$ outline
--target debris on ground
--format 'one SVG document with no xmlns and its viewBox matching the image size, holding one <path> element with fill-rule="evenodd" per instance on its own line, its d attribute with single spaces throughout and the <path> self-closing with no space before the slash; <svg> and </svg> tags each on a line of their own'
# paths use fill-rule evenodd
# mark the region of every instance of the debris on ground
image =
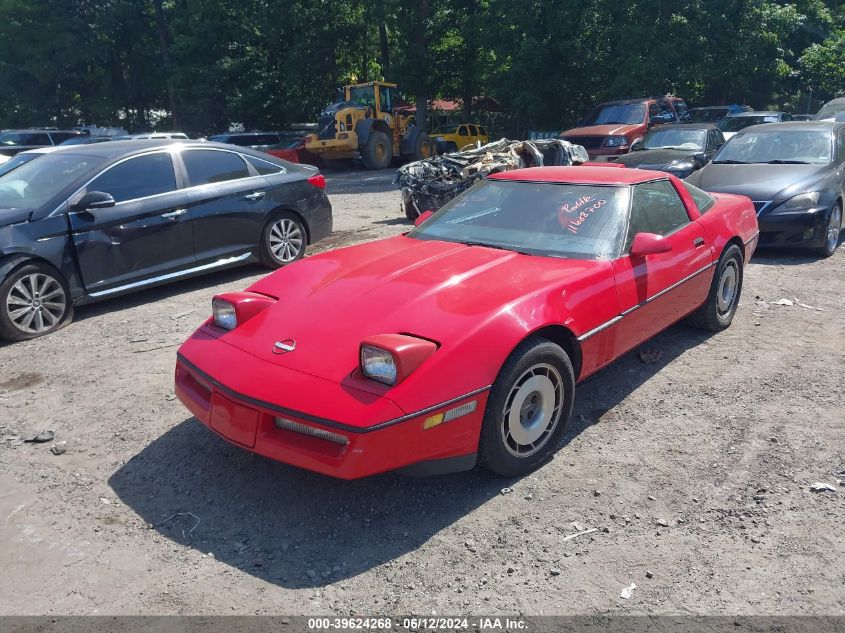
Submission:
<svg viewBox="0 0 845 633">
<path fill-rule="evenodd" d="M 663 358 L 664 352 L 661 350 L 640 350 L 638 354 L 640 361 L 646 364 L 652 364 L 657 362 Z"/>
<path fill-rule="evenodd" d="M 562 540 L 562 542 L 566 542 L 580 536 L 596 532 L 598 531 L 598 528 L 591 528 L 591 529 L 579 531 L 575 533 L 565 536 Z"/>
<path fill-rule="evenodd" d="M 815 493 L 828 492 L 836 492 L 836 488 L 832 485 L 824 482 L 814 482 L 810 487 L 810 491 Z"/>
<path fill-rule="evenodd" d="M 654 575 L 652 571 L 648 570 L 645 573 L 646 578 L 651 579 L 652 579 Z"/>
<path fill-rule="evenodd" d="M 558 139 L 548 139 L 529 141 L 513 141 L 504 138 L 477 148 L 436 156 L 407 164 L 398 169 L 395 181 L 398 185 L 402 196 L 402 207 L 409 219 L 413 219 L 426 211 L 435 211 L 487 175 L 526 167 L 579 165 L 589 160 L 586 150 L 581 146 Z"/>
<path fill-rule="evenodd" d="M 49 442 L 53 440 L 56 434 L 51 430 L 47 431 L 43 431 L 32 437 L 25 439 L 24 438 L 24 442 L 31 443 L 44 443 Z"/>
<path fill-rule="evenodd" d="M 630 585 L 626 587 L 621 591 L 620 598 L 625 599 L 629 599 L 633 596 L 633 591 L 638 587 L 635 583 L 631 583 Z"/>
<path fill-rule="evenodd" d="M 774 302 L 769 302 L 774 305 L 787 306 L 793 306 L 794 302 L 789 299 L 783 298 L 779 300 Z"/>
<path fill-rule="evenodd" d="M 50 452 L 54 455 L 58 456 L 66 453 L 66 446 L 63 444 L 57 444 L 50 447 Z"/>
</svg>

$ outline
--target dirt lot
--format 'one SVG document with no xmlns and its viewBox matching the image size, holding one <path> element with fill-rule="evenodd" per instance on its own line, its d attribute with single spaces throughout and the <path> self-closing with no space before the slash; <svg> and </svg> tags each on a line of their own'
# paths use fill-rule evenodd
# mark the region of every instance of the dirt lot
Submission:
<svg viewBox="0 0 845 633">
<path fill-rule="evenodd" d="M 234 270 L 77 310 L 77 322 L 57 334 L 0 350 L 0 614 L 301 614 L 616 613 L 845 614 L 845 483 L 845 395 L 845 247 L 828 261 L 776 252 L 755 258 L 748 270 L 743 299 L 732 328 L 713 337 L 678 325 L 641 348 L 663 353 L 657 362 L 643 363 L 636 351 L 580 386 L 567 445 L 542 469 L 520 480 L 500 480 L 478 471 L 432 479 L 408 479 L 390 475 L 349 483 L 310 474 L 235 449 L 195 422 L 171 393 L 175 347 L 207 316 L 213 292 L 243 288 L 264 273 L 258 268 Z M 349 172 L 330 176 L 336 234 L 316 251 L 406 231 L 390 173 Z M 19 440 L 49 428 L 57 435 L 51 444 L 21 444 Z M 834 484 L 837 492 L 811 493 L 808 486 L 818 481 Z M 636 583 L 631 599 L 620 599 L 621 590 Z M 61 456 L 49 452 L 55 444 L 67 448 Z M 568 534 L 598 528 L 567 541 Z M 773 304 L 784 297 L 794 305 Z"/>
</svg>

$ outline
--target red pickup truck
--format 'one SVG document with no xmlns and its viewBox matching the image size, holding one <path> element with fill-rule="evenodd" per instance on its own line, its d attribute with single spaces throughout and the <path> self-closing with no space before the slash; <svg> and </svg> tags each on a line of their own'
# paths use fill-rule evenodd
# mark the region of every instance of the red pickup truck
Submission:
<svg viewBox="0 0 845 633">
<path fill-rule="evenodd" d="M 586 149 L 592 161 L 600 162 L 613 160 L 618 156 L 628 152 L 632 143 L 645 135 L 649 128 L 656 124 L 679 122 L 688 117 L 688 108 L 683 99 L 669 95 L 656 97 L 621 100 L 602 103 L 594 107 L 580 123 L 578 127 L 564 131 L 561 136 L 564 140 L 581 145 Z"/>
</svg>

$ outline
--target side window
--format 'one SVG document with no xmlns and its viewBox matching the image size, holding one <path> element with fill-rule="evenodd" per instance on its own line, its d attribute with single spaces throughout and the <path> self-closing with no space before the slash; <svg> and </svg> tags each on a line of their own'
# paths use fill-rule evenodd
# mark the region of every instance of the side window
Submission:
<svg viewBox="0 0 845 633">
<path fill-rule="evenodd" d="M 391 93 L 390 88 L 382 86 L 379 87 L 380 101 L 380 107 L 383 112 L 392 112 L 392 104 Z"/>
<path fill-rule="evenodd" d="M 677 100 L 674 104 L 677 111 L 681 118 L 685 116 L 688 111 L 688 108 L 686 104 L 683 100 Z"/>
<path fill-rule="evenodd" d="M 664 236 L 689 223 L 689 218 L 685 207 L 671 183 L 667 179 L 634 186 L 632 202 L 630 226 L 626 246 L 627 251 L 636 233 L 643 232 L 653 233 Z"/>
<path fill-rule="evenodd" d="M 100 191 L 111 194 L 117 203 L 173 191 L 177 188 L 172 161 L 170 153 L 162 152 L 132 158 L 116 165 L 102 174 L 88 185 L 87 191 Z"/>
<path fill-rule="evenodd" d="M 472 125 L 469 126 L 470 135 L 473 136 L 477 136 L 478 134 L 478 130 L 476 126 Z"/>
<path fill-rule="evenodd" d="M 468 135 L 467 126 L 460 126 L 458 132 L 459 136 L 466 136 Z"/>
<path fill-rule="evenodd" d="M 841 162 L 845 162 L 845 128 L 839 129 L 838 140 L 838 160 Z"/>
<path fill-rule="evenodd" d="M 712 195 L 684 181 L 683 184 L 689 192 L 696 204 L 699 211 L 702 215 L 712 208 L 716 202 Z"/>
<path fill-rule="evenodd" d="M 285 169 L 280 166 L 258 158 L 250 156 L 246 156 L 247 161 L 257 170 L 260 175 L 267 175 L 280 173 L 284 173 Z"/>
<path fill-rule="evenodd" d="M 186 168 L 190 186 L 194 186 L 221 182 L 249 177 L 250 173 L 245 163 L 238 155 L 231 152 L 210 150 L 187 150 L 182 152 L 182 159 Z"/>
<path fill-rule="evenodd" d="M 52 138 L 53 144 L 57 145 L 69 139 L 78 137 L 79 135 L 75 133 L 69 132 L 51 132 L 50 137 Z"/>
<path fill-rule="evenodd" d="M 650 103 L 649 106 L 649 117 L 657 116 L 661 113 L 656 103 Z"/>
<path fill-rule="evenodd" d="M 480 135 L 484 136 L 488 136 L 488 134 L 485 127 L 480 126 L 478 127 L 479 133 Z"/>
</svg>

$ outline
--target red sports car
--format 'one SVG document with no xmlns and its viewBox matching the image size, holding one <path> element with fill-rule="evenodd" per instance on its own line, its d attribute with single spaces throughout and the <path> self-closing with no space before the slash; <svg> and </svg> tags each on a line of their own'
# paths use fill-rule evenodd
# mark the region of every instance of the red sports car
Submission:
<svg viewBox="0 0 845 633">
<path fill-rule="evenodd" d="M 742 196 L 705 193 L 663 172 L 587 166 L 534 168 L 504 172 L 481 181 L 404 235 L 320 254 L 286 266 L 243 291 L 221 294 L 213 298 L 213 315 L 178 350 L 175 393 L 195 416 L 223 438 L 249 451 L 318 472 L 349 479 L 396 469 L 419 474 L 469 469 L 477 463 L 500 475 L 513 476 L 533 470 L 560 446 L 572 409 L 576 383 L 684 317 L 715 332 L 731 324 L 741 292 L 744 266 L 756 247 L 758 231 L 753 202 Z"/>
</svg>

